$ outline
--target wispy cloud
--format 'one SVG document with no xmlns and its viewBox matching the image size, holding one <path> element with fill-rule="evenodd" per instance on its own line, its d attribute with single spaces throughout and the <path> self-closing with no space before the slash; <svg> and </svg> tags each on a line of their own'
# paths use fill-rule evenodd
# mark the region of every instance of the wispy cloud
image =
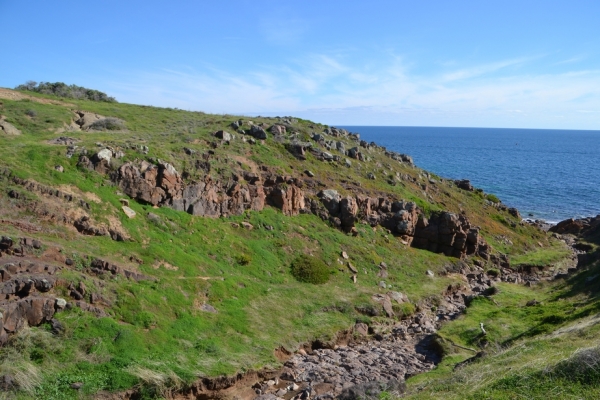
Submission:
<svg viewBox="0 0 600 400">
<path fill-rule="evenodd" d="M 585 55 L 580 55 L 575 57 L 574 57 L 563 60 L 555 63 L 554 65 L 558 65 L 571 64 L 577 63 L 586 59 L 588 57 Z"/>
<path fill-rule="evenodd" d="M 316 118 L 324 122 L 383 123 L 429 125 L 440 124 L 459 126 L 511 126 L 566 127 L 553 125 L 559 120 L 576 128 L 600 128 L 600 114 L 585 111 L 600 109 L 600 70 L 573 70 L 552 74 L 539 74 L 525 73 L 521 66 L 534 62 L 540 57 L 522 57 L 471 66 L 461 69 L 444 70 L 424 76 L 399 57 L 389 56 L 386 62 L 361 64 L 348 57 L 325 54 L 311 54 L 299 59 L 286 62 L 274 62 L 240 75 L 208 64 L 197 69 L 187 67 L 140 72 L 130 77 L 128 84 L 117 83 L 111 92 L 124 101 L 223 113 L 262 114 L 292 114 Z"/>
<path fill-rule="evenodd" d="M 515 59 L 506 60 L 480 65 L 474 66 L 467 68 L 454 71 L 443 75 L 443 81 L 449 82 L 459 80 L 463 80 L 476 77 L 495 72 L 508 67 L 520 65 L 532 60 L 534 58 L 517 58 Z"/>
<path fill-rule="evenodd" d="M 258 27 L 264 39 L 269 43 L 276 45 L 292 45 L 300 40 L 309 28 L 309 21 L 298 18 L 291 18 L 288 16 L 271 16 L 262 18 L 258 23 Z"/>
</svg>

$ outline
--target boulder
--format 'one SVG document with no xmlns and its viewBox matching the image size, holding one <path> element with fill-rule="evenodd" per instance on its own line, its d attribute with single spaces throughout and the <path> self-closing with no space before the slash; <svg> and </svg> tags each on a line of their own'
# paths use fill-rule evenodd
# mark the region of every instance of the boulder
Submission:
<svg viewBox="0 0 600 400">
<path fill-rule="evenodd" d="M 127 218 L 133 218 L 136 216 L 136 212 L 134 210 L 127 206 L 122 206 L 122 209 L 124 213 L 129 217 Z"/>
<path fill-rule="evenodd" d="M 282 135 L 286 134 L 286 127 L 283 125 L 275 124 L 270 127 L 269 130 L 273 135 Z"/>
<path fill-rule="evenodd" d="M 319 197 L 331 216 L 338 216 L 340 209 L 340 203 L 341 197 L 337 191 L 332 189 L 326 189 L 328 190 L 323 190 L 316 195 Z"/>
<path fill-rule="evenodd" d="M 470 180 L 464 179 L 462 180 L 456 180 L 454 181 L 458 188 L 468 191 L 474 191 L 474 187 L 471 185 Z"/>
<path fill-rule="evenodd" d="M 228 142 L 232 140 L 232 138 L 231 134 L 223 130 L 218 130 L 220 131 L 215 132 L 214 136 L 224 141 Z"/>
<path fill-rule="evenodd" d="M 105 117 L 95 113 L 83 111 L 75 111 L 78 118 L 75 122 L 80 128 L 82 130 L 88 130 L 93 123 L 100 120 L 105 118 Z"/>
<path fill-rule="evenodd" d="M 109 165 L 113 154 L 111 150 L 106 148 L 95 154 L 95 155 L 92 160 L 92 161 L 99 162 L 104 159 Z"/>
<path fill-rule="evenodd" d="M 252 125 L 251 124 L 250 135 L 259 140 L 263 140 L 267 139 L 267 134 L 265 130 L 261 127 L 257 125 Z"/>
<path fill-rule="evenodd" d="M 5 120 L 3 116 L 0 116 L 0 132 L 2 132 L 7 135 L 14 136 L 20 135 L 21 133 L 22 132 L 13 125 Z"/>
</svg>

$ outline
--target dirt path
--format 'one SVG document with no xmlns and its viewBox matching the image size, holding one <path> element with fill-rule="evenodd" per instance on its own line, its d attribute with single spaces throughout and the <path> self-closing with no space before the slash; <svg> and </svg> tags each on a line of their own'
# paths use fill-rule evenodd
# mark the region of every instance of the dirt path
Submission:
<svg viewBox="0 0 600 400">
<path fill-rule="evenodd" d="M 17 101 L 25 99 L 36 102 L 44 104 L 50 104 L 67 106 L 71 107 L 75 107 L 75 105 L 70 103 L 66 103 L 58 100 L 54 100 L 50 99 L 40 98 L 26 94 L 22 92 L 9 89 L 5 88 L 0 88 L 0 99 L 6 99 L 10 100 Z"/>
</svg>

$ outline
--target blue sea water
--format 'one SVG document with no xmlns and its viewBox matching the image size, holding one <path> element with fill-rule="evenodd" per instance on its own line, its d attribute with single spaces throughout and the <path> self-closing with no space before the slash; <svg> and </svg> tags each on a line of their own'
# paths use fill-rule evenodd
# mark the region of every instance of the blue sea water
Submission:
<svg viewBox="0 0 600 400">
<path fill-rule="evenodd" d="M 360 133 L 361 139 L 382 145 L 390 150 L 411 155 L 417 166 L 445 178 L 458 179 L 469 179 L 473 185 L 498 196 L 503 203 L 519 209 L 523 217 L 556 222 L 571 217 L 578 218 L 600 214 L 600 131 L 548 130 L 516 129 L 367 126 L 341 126 L 351 132 Z"/>
</svg>

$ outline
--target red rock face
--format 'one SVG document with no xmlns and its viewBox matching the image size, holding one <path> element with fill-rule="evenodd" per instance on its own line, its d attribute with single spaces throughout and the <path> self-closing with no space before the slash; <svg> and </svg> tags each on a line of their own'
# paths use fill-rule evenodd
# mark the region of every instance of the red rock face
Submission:
<svg viewBox="0 0 600 400">
<path fill-rule="evenodd" d="M 135 199 L 158 206 L 166 206 L 198 216 L 217 217 L 242 214 L 246 210 L 260 211 L 268 204 L 281 210 L 285 215 L 292 216 L 303 212 L 310 212 L 330 221 L 337 227 L 347 232 L 355 232 L 355 225 L 358 221 L 374 226 L 382 226 L 401 238 L 405 244 L 454 257 L 476 254 L 488 258 L 489 247 L 479 235 L 479 228 L 472 226 L 465 216 L 445 212 L 434 214 L 427 220 L 414 202 L 396 201 L 381 197 L 372 197 L 361 195 L 342 197 L 334 190 L 324 190 L 319 193 L 320 203 L 307 199 L 303 186 L 304 182 L 288 176 L 246 174 L 244 181 L 237 177 L 233 183 L 214 181 L 208 176 L 201 182 L 185 185 L 177 172 L 171 165 L 164 163 L 155 165 L 143 161 L 139 167 L 131 163 L 123 165 L 114 177 L 122 191 Z"/>
<path fill-rule="evenodd" d="M 341 199 L 335 190 L 326 190 L 319 193 L 325 211 L 312 204 L 311 209 L 313 213 L 329 219 L 337 226 L 347 232 L 352 232 L 356 222 L 367 223 L 372 226 L 382 226 L 401 238 L 404 243 L 419 248 L 460 258 L 466 255 L 477 254 L 485 258 L 489 257 L 489 247 L 479 235 L 479 228 L 472 226 L 465 216 L 444 212 L 435 214 L 429 219 L 425 218 L 415 203 L 403 201 L 391 201 L 387 199 L 364 196 L 349 196 Z"/>
<path fill-rule="evenodd" d="M 154 165 L 143 162 L 139 167 L 131 163 L 123 165 L 113 177 L 123 192 L 137 200 L 157 206 L 168 206 L 180 211 L 184 211 L 193 215 L 209 217 L 217 217 L 242 214 L 245 210 L 254 210 L 259 211 L 264 208 L 267 196 L 260 178 L 252 179 L 250 184 L 244 184 L 237 182 L 230 184 L 212 180 L 208 175 L 204 181 L 185 185 L 176 170 L 169 164 Z M 288 215 L 294 215 L 298 213 L 295 209 L 303 205 L 304 196 L 292 190 L 291 194 L 286 192 L 280 201 L 282 210 Z"/>
<path fill-rule="evenodd" d="M 290 216 L 299 214 L 305 207 L 305 200 L 304 192 L 299 188 L 295 186 L 280 186 L 278 185 L 270 190 L 268 199 L 275 207 L 281 209 L 284 214 Z"/>
</svg>

